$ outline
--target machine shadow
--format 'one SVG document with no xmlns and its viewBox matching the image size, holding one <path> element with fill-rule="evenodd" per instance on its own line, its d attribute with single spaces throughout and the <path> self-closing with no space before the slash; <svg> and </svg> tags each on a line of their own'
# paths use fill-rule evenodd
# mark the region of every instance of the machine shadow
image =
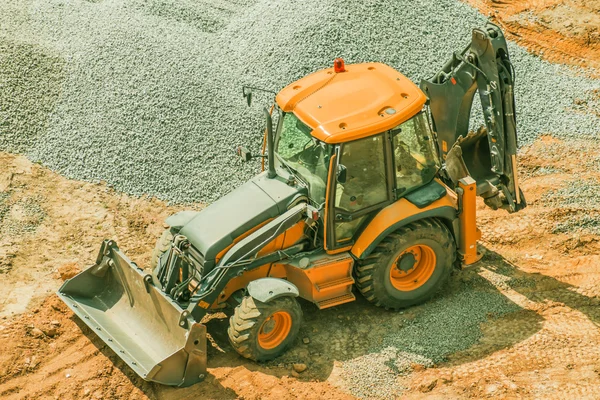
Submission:
<svg viewBox="0 0 600 400">
<path fill-rule="evenodd" d="M 515 265 L 494 251 L 488 250 L 486 256 L 491 265 L 486 267 L 491 271 L 499 275 L 506 277 L 506 283 L 509 288 L 524 296 L 529 300 L 537 303 L 547 301 L 561 303 L 570 308 L 578 311 L 586 315 L 591 322 L 600 327 L 600 298 L 593 296 L 592 297 L 576 292 L 577 286 L 562 282 L 552 277 L 538 273 L 528 273 L 521 270 Z"/>
<path fill-rule="evenodd" d="M 523 307 L 523 299 L 534 302 L 557 302 L 584 313 L 597 326 L 600 322 L 599 300 L 573 291 L 573 286 L 542 274 L 524 272 L 500 254 L 485 248 L 485 257 L 475 265 L 455 272 L 445 290 L 426 304 L 398 312 L 384 310 L 373 306 L 357 293 L 355 302 L 320 311 L 312 303 L 302 302 L 304 324 L 296 343 L 286 354 L 268 363 L 256 364 L 240 358 L 231 357 L 235 352 L 228 344 L 226 331 L 228 323 L 226 318 L 212 320 L 208 325 L 208 330 L 225 353 L 213 351 L 209 354 L 209 368 L 243 366 L 248 369 L 280 377 L 291 373 L 290 364 L 305 363 L 309 369 L 300 375 L 300 380 L 325 380 L 330 376 L 336 362 L 347 362 L 392 346 L 414 363 L 430 360 L 430 365 L 457 365 L 483 358 L 496 351 L 510 347 L 532 336 L 541 329 L 544 318 L 534 311 Z M 481 341 L 483 335 L 492 335 L 491 340 Z M 491 325 L 493 329 L 481 329 L 485 324 Z"/>
<path fill-rule="evenodd" d="M 109 359 L 113 366 L 121 372 L 131 383 L 131 384 L 139 389 L 150 399 L 156 399 L 171 398 L 169 392 L 177 392 L 176 398 L 182 398 L 179 395 L 186 391 L 190 393 L 205 396 L 201 398 L 220 399 L 226 400 L 233 399 L 238 399 L 239 397 L 234 390 L 222 386 L 219 381 L 209 374 L 206 380 L 199 384 L 186 388 L 178 388 L 161 385 L 153 382 L 147 382 L 139 376 L 107 345 L 86 325 L 74 314 L 71 318 L 83 333 L 98 350 L 104 356 Z"/>
<path fill-rule="evenodd" d="M 208 343 L 208 360 L 209 376 L 206 381 L 188 388 L 171 388 L 143 381 L 88 328 L 74 316 L 75 322 L 95 346 L 136 386 L 151 398 L 170 398 L 176 394 L 195 395 L 227 399 L 240 397 L 230 388 L 224 387 L 209 371 L 214 368 L 241 369 L 249 372 L 280 377 L 291 375 L 293 363 L 304 363 L 309 368 L 297 378 L 302 381 L 326 381 L 336 366 L 349 362 L 360 362 L 360 357 L 379 354 L 384 349 L 395 348 L 399 357 L 408 357 L 409 365 L 422 363 L 426 366 L 457 365 L 483 358 L 496 351 L 510 347 L 530 337 L 540 330 L 544 319 L 536 312 L 525 308 L 509 298 L 506 292 L 516 293 L 517 297 L 535 302 L 560 302 L 585 314 L 597 326 L 600 322 L 599 300 L 573 291 L 573 286 L 541 274 L 524 272 L 501 255 L 488 249 L 480 262 L 473 266 L 454 272 L 444 291 L 423 305 L 397 312 L 389 311 L 373 306 L 357 293 L 355 302 L 321 310 L 311 303 L 301 301 L 305 321 L 296 342 L 284 355 L 270 362 L 258 363 L 244 359 L 230 346 L 227 337 L 228 315 L 223 313 L 211 319 L 205 324 L 215 344 Z M 494 336 L 484 344 L 479 340 L 489 334 Z M 488 324 L 493 324 L 493 329 L 481 329 Z"/>
<path fill-rule="evenodd" d="M 498 280 L 516 290 L 529 289 L 540 279 L 540 275 L 523 273 L 497 253 L 488 251 L 484 258 L 475 266 L 455 271 L 444 291 L 425 304 L 399 312 L 389 311 L 373 306 L 355 291 L 357 301 L 320 311 L 313 303 L 301 302 L 304 315 L 304 322 L 296 343 L 282 356 L 268 363 L 256 364 L 237 356 L 227 339 L 228 318 L 215 318 L 207 324 L 208 331 L 225 353 L 209 349 L 208 368 L 243 366 L 248 369 L 280 377 L 291 373 L 291 363 L 305 363 L 309 368 L 297 379 L 304 380 L 325 380 L 330 376 L 336 362 L 346 362 L 393 347 L 410 363 L 417 363 L 421 360 L 430 366 L 450 362 L 453 354 L 460 353 L 464 363 L 469 357 L 482 358 L 493 352 L 513 345 L 526 339 L 540 330 L 543 318 L 533 311 L 525 309 L 509 299 L 497 285 L 484 277 L 484 271 L 490 271 L 498 276 Z M 523 323 L 521 327 L 494 345 L 484 347 L 477 345 L 483 335 L 480 324 L 509 316 Z M 557 287 L 566 285 L 546 276 L 545 284 Z M 534 291 L 525 291 L 527 297 L 536 298 Z M 478 350 L 471 355 L 470 348 Z"/>
</svg>

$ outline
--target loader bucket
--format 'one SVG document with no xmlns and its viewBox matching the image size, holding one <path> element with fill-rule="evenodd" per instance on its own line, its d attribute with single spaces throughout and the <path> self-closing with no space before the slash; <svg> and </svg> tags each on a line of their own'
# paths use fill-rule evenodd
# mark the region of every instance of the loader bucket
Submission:
<svg viewBox="0 0 600 400">
<path fill-rule="evenodd" d="M 58 291 L 58 295 L 87 326 L 139 375 L 146 380 L 174 386 L 188 386 L 202 380 L 206 374 L 206 327 L 194 321 L 190 315 L 152 283 L 151 275 L 146 273 L 131 261 L 121 252 L 113 241 L 104 240 L 95 265 L 66 281 Z"/>
</svg>

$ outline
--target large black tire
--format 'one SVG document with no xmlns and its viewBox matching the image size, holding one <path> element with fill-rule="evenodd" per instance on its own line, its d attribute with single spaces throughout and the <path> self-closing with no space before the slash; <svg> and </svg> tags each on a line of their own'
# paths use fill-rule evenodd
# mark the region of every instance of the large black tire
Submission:
<svg viewBox="0 0 600 400">
<path fill-rule="evenodd" d="M 257 361 L 266 361 L 274 359 L 284 353 L 297 337 L 302 320 L 302 309 L 294 297 L 281 297 L 265 303 L 256 300 L 250 296 L 245 296 L 240 305 L 236 307 L 234 313 L 230 318 L 230 325 L 228 329 L 229 340 L 234 349 L 243 357 Z"/>
<path fill-rule="evenodd" d="M 153 273 L 158 264 L 158 260 L 162 254 L 169 250 L 171 243 L 173 240 L 174 236 L 171 232 L 170 229 L 166 229 L 162 234 L 158 240 L 152 253 L 151 261 L 150 266 Z"/>
<path fill-rule="evenodd" d="M 376 305 L 390 309 L 399 309 L 421 304 L 433 296 L 444 284 L 451 274 L 456 257 L 456 246 L 452 235 L 444 224 L 434 219 L 424 219 L 405 226 L 387 236 L 366 259 L 358 262 L 355 269 L 356 285 L 359 290 L 367 300 Z"/>
</svg>

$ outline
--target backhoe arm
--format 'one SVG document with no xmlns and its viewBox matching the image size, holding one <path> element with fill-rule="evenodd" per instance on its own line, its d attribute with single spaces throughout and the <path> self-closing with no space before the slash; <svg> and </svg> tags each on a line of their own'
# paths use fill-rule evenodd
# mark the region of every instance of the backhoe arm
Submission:
<svg viewBox="0 0 600 400">
<path fill-rule="evenodd" d="M 489 22 L 484 29 L 474 29 L 471 43 L 464 51 L 455 54 L 433 78 L 422 81 L 420 86 L 428 97 L 433 127 L 437 134 L 441 157 L 449 164 L 453 163 L 452 156 L 463 156 L 461 162 L 467 169 L 466 173 L 477 181 L 477 193 L 486 199 L 486 203 L 494 208 L 502 207 L 514 212 L 524 208 L 526 203 L 518 184 L 516 158 L 517 142 L 514 92 L 514 70 L 509 58 L 506 40 L 500 28 Z M 469 135 L 470 115 L 475 92 L 479 92 L 486 129 Z M 450 176 L 455 183 L 464 176 Z M 459 151 L 451 151 L 453 147 L 460 146 Z"/>
</svg>

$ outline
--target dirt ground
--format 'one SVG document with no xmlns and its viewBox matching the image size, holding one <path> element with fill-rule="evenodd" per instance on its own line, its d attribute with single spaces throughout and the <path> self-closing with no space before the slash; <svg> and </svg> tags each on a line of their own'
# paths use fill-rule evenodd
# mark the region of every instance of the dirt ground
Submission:
<svg viewBox="0 0 600 400">
<path fill-rule="evenodd" d="M 306 320 L 300 336 L 310 340 L 306 345 L 301 340 L 284 357 L 263 365 L 241 359 L 226 342 L 227 316 L 218 313 L 207 325 L 216 345 L 209 348 L 209 376 L 204 383 L 181 390 L 143 382 L 52 294 L 62 284 L 61 274 L 91 265 L 103 238 L 114 238 L 136 263 L 147 266 L 154 241 L 163 229 L 164 217 L 188 206 L 169 206 L 155 199 L 133 198 L 110 190 L 106 185 L 71 181 L 28 161 L 25 157 L 0 153 L 0 382 L 0 397 L 10 399 L 41 398 L 64 399 L 181 399 L 204 398 L 214 399 L 353 398 L 347 391 L 342 363 L 368 354 L 375 343 L 406 320 L 426 312 L 427 306 L 414 307 L 400 316 L 371 306 L 358 295 L 356 302 L 317 312 L 313 305 L 302 303 Z M 479 223 L 483 234 L 481 250 L 486 254 L 480 263 L 453 274 L 447 293 L 440 294 L 442 301 L 459 287 L 470 285 L 497 292 L 516 306 L 517 311 L 498 316 L 491 312 L 480 326 L 481 336 L 471 347 L 448 355 L 447 360 L 434 366 L 412 365 L 409 372 L 396 377 L 405 398 L 520 398 L 597 398 L 600 390 L 600 204 L 589 198 L 600 190 L 600 142 L 584 140 L 565 142 L 547 135 L 520 152 L 520 179 L 530 207 L 514 215 L 479 207 Z M 467 0 L 503 26 L 509 37 L 553 62 L 600 68 L 600 1 L 575 0 L 517 1 Z M 292 363 L 304 362 L 309 368 L 298 377 L 292 376 Z M 462 332 L 449 330 L 447 335 L 458 335 Z"/>
<path fill-rule="evenodd" d="M 552 62 L 575 65 L 600 69 L 600 0 L 464 0 L 468 3 L 479 9 L 483 14 L 489 16 L 492 21 L 500 25 L 508 38 L 527 48 L 531 51 Z"/>
<path fill-rule="evenodd" d="M 91 263 L 103 237 L 115 238 L 134 261 L 146 266 L 155 237 L 163 230 L 163 218 L 178 209 L 153 199 L 132 199 L 107 189 L 105 185 L 69 181 L 19 156 L 0 154 L 3 201 L 0 205 L 2 218 L 0 291 L 4 300 L 0 307 L 0 396 L 4 398 L 140 398 L 246 398 L 353 398 L 346 392 L 341 362 L 368 354 L 374 342 L 396 327 L 394 313 L 374 308 L 359 297 L 357 302 L 318 312 L 312 305 L 304 303 L 305 323 L 300 336 L 310 338 L 309 344 L 299 343 L 287 354 L 274 362 L 260 365 L 240 358 L 229 346 L 225 335 L 226 315 L 218 314 L 207 325 L 218 347 L 209 348 L 209 378 L 204 383 L 181 390 L 148 383 L 140 379 L 51 293 L 62 283 L 59 274 L 72 264 L 81 268 Z M 417 364 L 398 378 L 407 398 L 507 397 L 593 397 L 600 392 L 600 283 L 598 226 L 590 225 L 582 215 L 599 218 L 595 204 L 552 205 L 562 189 L 571 187 L 574 181 L 594 181 L 600 177 L 598 171 L 600 143 L 564 141 L 545 136 L 522 151 L 520 157 L 522 185 L 530 206 L 518 214 L 487 210 L 482 204 L 478 209 L 484 255 L 482 262 L 454 274 L 448 292 L 458 285 L 486 283 L 519 307 L 517 311 L 496 318 L 492 312 L 481 326 L 482 337 L 468 349 L 449 355 L 447 362 L 428 368 Z M 293 362 L 304 362 L 309 368 L 297 378 L 291 375 Z M 424 306 L 409 309 L 403 317 L 417 316 L 424 310 Z M 564 223 L 570 224 L 568 234 L 560 231 Z"/>
</svg>

